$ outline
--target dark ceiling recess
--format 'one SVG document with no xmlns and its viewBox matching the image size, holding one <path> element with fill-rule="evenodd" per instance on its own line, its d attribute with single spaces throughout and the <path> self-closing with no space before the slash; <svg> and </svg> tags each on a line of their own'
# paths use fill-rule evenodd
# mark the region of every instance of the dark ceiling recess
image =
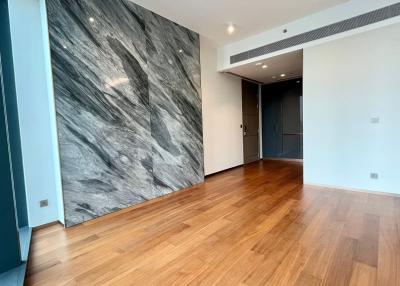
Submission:
<svg viewBox="0 0 400 286">
<path fill-rule="evenodd" d="M 337 34 L 372 24 L 391 18 L 395 17 L 400 15 L 400 2 L 395 4 L 360 15 L 329 25 L 307 32 L 282 40 L 257 48 L 231 56 L 230 59 L 230 63 L 233 64 L 256 57 L 264 55 L 298 45 L 320 39 Z"/>
</svg>

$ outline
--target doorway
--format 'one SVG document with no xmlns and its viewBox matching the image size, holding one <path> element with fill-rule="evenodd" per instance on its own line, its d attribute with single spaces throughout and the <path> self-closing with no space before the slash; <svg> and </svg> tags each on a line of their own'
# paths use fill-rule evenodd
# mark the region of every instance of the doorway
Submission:
<svg viewBox="0 0 400 286">
<path fill-rule="evenodd" d="M 259 144 L 259 84 L 251 82 L 246 80 L 242 80 L 242 101 L 243 123 L 242 127 L 243 129 L 243 144 L 244 164 L 254 162 L 260 159 Z"/>
<path fill-rule="evenodd" d="M 244 160 L 245 164 L 261 159 L 273 159 L 302 161 L 303 155 L 303 49 L 249 63 L 232 68 L 228 72 L 242 78 L 243 130 Z"/>
<path fill-rule="evenodd" d="M 268 159 L 274 158 L 289 159 L 295 159 L 299 160 L 303 159 L 303 123 L 302 100 L 302 78 L 274 83 L 262 86 L 262 124 L 263 128 L 262 137 L 263 158 Z"/>
</svg>

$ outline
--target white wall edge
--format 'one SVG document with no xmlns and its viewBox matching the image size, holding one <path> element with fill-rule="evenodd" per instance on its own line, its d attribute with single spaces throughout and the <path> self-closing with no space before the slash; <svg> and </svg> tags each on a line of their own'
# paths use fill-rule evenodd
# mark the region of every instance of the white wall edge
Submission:
<svg viewBox="0 0 400 286">
<path fill-rule="evenodd" d="M 243 123 L 242 112 L 242 95 L 241 78 L 230 74 L 219 73 L 217 70 L 218 51 L 215 42 L 201 35 L 200 40 L 201 68 L 202 84 L 201 86 L 202 92 L 203 135 L 204 157 L 204 168 L 206 176 L 212 174 L 243 164 L 243 139 L 242 130 L 239 125 Z"/>
<path fill-rule="evenodd" d="M 57 197 L 58 215 L 58 220 L 63 224 L 65 223 L 64 208 L 63 201 L 62 184 L 61 173 L 58 136 L 54 91 L 52 71 L 51 60 L 50 44 L 47 19 L 47 15 L 46 0 L 40 0 L 40 8 L 42 29 L 43 43 L 45 49 L 43 50 L 45 61 L 46 74 L 47 84 L 47 94 L 49 101 L 49 111 L 51 135 L 53 159 L 53 164 L 55 175 L 56 193 Z"/>
</svg>

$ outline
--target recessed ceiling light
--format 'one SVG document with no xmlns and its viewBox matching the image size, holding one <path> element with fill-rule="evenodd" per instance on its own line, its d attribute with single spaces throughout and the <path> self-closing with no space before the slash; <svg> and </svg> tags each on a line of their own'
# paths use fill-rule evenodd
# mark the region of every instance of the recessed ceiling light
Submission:
<svg viewBox="0 0 400 286">
<path fill-rule="evenodd" d="M 232 35 L 235 31 L 235 26 L 233 24 L 229 24 L 227 28 L 227 31 L 229 35 Z"/>
<path fill-rule="evenodd" d="M 262 68 L 265 69 L 269 67 L 267 65 L 263 65 Z"/>
<path fill-rule="evenodd" d="M 264 64 L 261 62 L 259 62 L 254 65 L 258 66 Z"/>
<path fill-rule="evenodd" d="M 94 21 L 95 21 L 93 17 L 90 17 L 89 20 L 92 24 Z"/>
<path fill-rule="evenodd" d="M 64 47 L 62 48 L 67 49 L 67 46 L 65 45 L 62 46 Z"/>
<path fill-rule="evenodd" d="M 283 73 L 284 74 L 279 75 L 282 77 L 285 77 L 287 75 Z"/>
<path fill-rule="evenodd" d="M 180 48 L 179 53 L 183 53 L 183 50 L 181 49 Z"/>
</svg>

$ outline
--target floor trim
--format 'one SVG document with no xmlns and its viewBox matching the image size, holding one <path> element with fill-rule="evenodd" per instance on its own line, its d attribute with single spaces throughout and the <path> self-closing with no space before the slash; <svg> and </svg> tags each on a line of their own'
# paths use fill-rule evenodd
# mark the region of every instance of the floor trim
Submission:
<svg viewBox="0 0 400 286">
<path fill-rule="evenodd" d="M 299 159 L 287 158 L 281 158 L 271 157 L 267 157 L 262 159 L 263 160 L 280 161 L 287 162 L 294 162 L 303 163 L 303 159 Z"/>
<path fill-rule="evenodd" d="M 304 187 L 315 188 L 315 189 L 320 188 L 318 189 L 323 188 L 332 190 L 345 191 L 361 193 L 377 195 L 384 196 L 395 197 L 399 197 L 400 199 L 400 194 L 384 192 L 368 190 L 366 189 L 349 188 L 338 186 L 320 184 L 304 183 Z"/>
<path fill-rule="evenodd" d="M 62 222 L 58 221 L 52 221 L 54 222 L 47 223 L 39 226 L 33 227 L 33 231 L 37 231 L 41 229 L 42 229 L 55 225 L 59 224 L 63 226 L 64 228 L 65 226 Z"/>
<path fill-rule="evenodd" d="M 221 174 L 225 172 L 226 172 L 239 168 L 243 167 L 246 164 L 242 164 L 232 167 L 230 167 L 230 168 L 215 172 L 216 173 L 212 173 L 204 176 L 206 177 L 204 178 L 208 178 L 216 175 Z M 257 162 L 256 160 L 255 162 Z"/>
</svg>

